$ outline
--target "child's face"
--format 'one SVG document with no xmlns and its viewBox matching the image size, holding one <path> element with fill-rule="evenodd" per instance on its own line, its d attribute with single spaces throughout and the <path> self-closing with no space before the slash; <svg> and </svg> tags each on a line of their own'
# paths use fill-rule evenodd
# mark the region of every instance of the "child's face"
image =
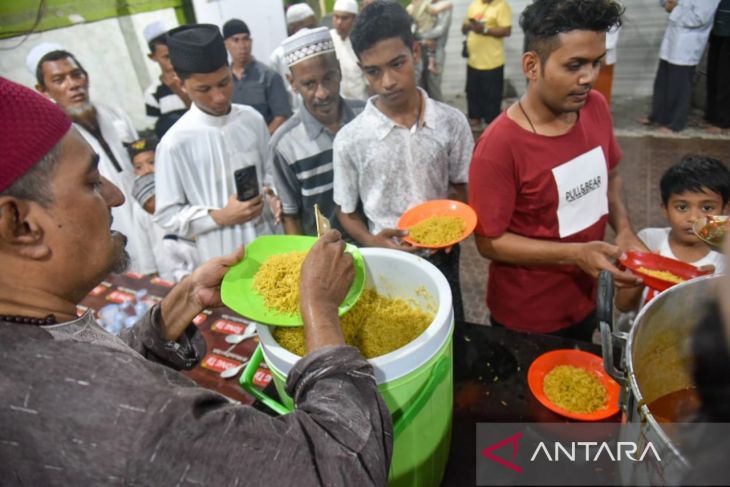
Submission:
<svg viewBox="0 0 730 487">
<path fill-rule="evenodd" d="M 156 44 L 154 52 L 147 55 L 152 60 L 158 63 L 163 72 L 167 73 L 172 71 L 173 69 L 170 59 L 168 46 L 161 44 Z"/>
<path fill-rule="evenodd" d="M 149 173 L 153 173 L 155 171 L 154 167 L 155 151 L 146 151 L 136 155 L 132 162 L 134 167 L 135 175 L 139 177 Z"/>
<path fill-rule="evenodd" d="M 721 215 L 724 211 L 722 198 L 719 194 L 707 189 L 706 192 L 692 192 L 688 191 L 680 194 L 671 194 L 666 205 L 664 207 L 667 219 L 671 227 L 672 236 L 680 242 L 688 244 L 695 244 L 702 241 L 692 232 L 692 224 L 700 218 L 709 215 Z"/>
</svg>

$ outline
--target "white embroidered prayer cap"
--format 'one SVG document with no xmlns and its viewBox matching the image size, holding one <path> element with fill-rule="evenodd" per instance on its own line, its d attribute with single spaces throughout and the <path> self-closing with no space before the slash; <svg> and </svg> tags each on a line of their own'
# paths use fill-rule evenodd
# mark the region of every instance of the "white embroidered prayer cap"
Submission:
<svg viewBox="0 0 730 487">
<path fill-rule="evenodd" d="M 286 12 L 286 21 L 287 25 L 297 22 L 299 22 L 307 18 L 315 16 L 315 13 L 309 5 L 305 3 L 299 3 L 290 6 Z"/>
<path fill-rule="evenodd" d="M 282 45 L 284 52 L 284 59 L 287 65 L 291 66 L 304 60 L 323 53 L 334 52 L 334 45 L 328 27 L 319 27 L 312 29 L 303 28 L 283 41 Z"/>
<path fill-rule="evenodd" d="M 334 11 L 350 13 L 357 15 L 358 13 L 358 5 L 356 0 L 337 0 L 334 5 L 333 10 Z"/>
<path fill-rule="evenodd" d="M 143 31 L 143 36 L 146 42 L 148 43 L 161 35 L 167 33 L 168 29 L 164 22 L 160 21 L 154 21 L 146 26 Z"/>
<path fill-rule="evenodd" d="M 43 43 L 36 45 L 29 53 L 26 58 L 26 66 L 29 72 L 34 76 L 36 75 L 36 70 L 39 62 L 45 55 L 53 51 L 60 50 L 66 50 L 63 46 L 54 42 L 43 42 Z"/>
</svg>

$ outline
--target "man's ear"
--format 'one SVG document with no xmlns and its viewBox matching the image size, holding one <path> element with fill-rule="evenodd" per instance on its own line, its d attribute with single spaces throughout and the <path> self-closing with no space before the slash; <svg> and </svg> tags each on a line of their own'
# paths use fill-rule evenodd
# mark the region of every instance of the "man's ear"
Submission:
<svg viewBox="0 0 730 487">
<path fill-rule="evenodd" d="M 537 72 L 541 69 L 540 65 L 541 61 L 539 57 L 535 51 L 529 51 L 522 54 L 522 69 L 525 76 L 529 81 L 537 81 Z"/>
<path fill-rule="evenodd" d="M 415 41 L 414 40 L 412 49 L 414 57 L 415 63 L 420 63 L 421 61 L 421 43 L 417 41 Z"/>
<path fill-rule="evenodd" d="M 27 259 L 40 260 L 50 255 L 50 249 L 44 239 L 45 232 L 39 223 L 37 217 L 37 211 L 33 211 L 39 204 L 9 196 L 0 197 L 0 247 Z"/>
</svg>

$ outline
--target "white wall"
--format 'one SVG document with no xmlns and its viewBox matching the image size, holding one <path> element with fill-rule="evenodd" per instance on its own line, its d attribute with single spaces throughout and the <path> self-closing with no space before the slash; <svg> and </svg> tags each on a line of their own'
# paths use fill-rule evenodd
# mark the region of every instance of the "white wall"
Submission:
<svg viewBox="0 0 730 487">
<path fill-rule="evenodd" d="M 5 77 L 22 84 L 32 87 L 36 84 L 35 76 L 26 70 L 26 56 L 34 46 L 42 42 L 57 42 L 73 53 L 88 72 L 90 77 L 90 96 L 93 101 L 116 105 L 127 111 L 138 129 L 145 128 L 143 92 L 146 84 L 160 75 L 158 66 L 146 58 L 148 49 L 141 32 L 146 25 L 155 20 L 161 20 L 171 27 L 178 25 L 173 8 L 134 15 L 130 17 L 109 19 L 30 35 L 23 43 L 21 38 L 13 38 L 0 41 L 0 71 Z M 132 35 L 125 39 L 124 30 L 126 24 L 133 30 Z M 133 56 L 140 60 L 141 70 L 134 70 Z"/>
<path fill-rule="evenodd" d="M 269 55 L 281 42 L 286 36 L 286 26 L 284 13 L 283 0 L 193 0 L 197 22 L 215 24 L 222 28 L 223 24 L 234 17 L 243 20 L 249 27 L 253 41 L 253 55 L 260 61 L 268 64 Z"/>
<path fill-rule="evenodd" d="M 625 22 L 618 44 L 618 61 L 614 69 L 614 95 L 635 96 L 651 94 L 653 81 L 658 63 L 658 54 L 668 15 L 659 6 L 659 0 L 623 0 L 626 8 Z M 442 89 L 445 95 L 464 93 L 466 74 L 466 62 L 460 55 L 462 43 L 461 25 L 471 0 L 453 0 L 454 8 L 448 42 L 446 48 L 447 56 Z M 520 63 L 524 35 L 518 25 L 520 13 L 532 0 L 508 0 L 513 10 L 513 22 L 512 35 L 505 40 L 506 59 L 505 78 L 519 91 L 524 90 L 524 79 L 521 74 Z"/>
</svg>

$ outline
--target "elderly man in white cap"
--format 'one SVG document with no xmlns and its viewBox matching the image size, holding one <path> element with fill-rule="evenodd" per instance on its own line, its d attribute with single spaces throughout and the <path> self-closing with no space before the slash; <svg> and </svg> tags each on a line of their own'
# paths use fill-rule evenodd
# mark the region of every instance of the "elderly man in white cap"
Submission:
<svg viewBox="0 0 730 487">
<path fill-rule="evenodd" d="M 73 54 L 65 50 L 58 44 L 37 45 L 29 54 L 26 61 L 28 69 L 37 77 L 36 89 L 54 102 L 70 117 L 81 134 L 100 158 L 99 163 L 99 172 L 119 187 L 126 199 L 125 204 L 112 208 L 113 228 L 128 235 L 128 250 L 131 257 L 131 270 L 142 274 L 155 273 L 157 269 L 154 257 L 151 252 L 152 224 L 151 218 L 132 198 L 135 175 L 124 144 L 138 139 L 137 133 L 129 117 L 119 108 L 91 102 L 89 96 L 89 75 Z"/>
<path fill-rule="evenodd" d="M 314 29 L 303 29 L 284 41 L 283 45 L 286 62 L 291 72 L 290 81 L 294 91 L 300 95 L 304 105 L 276 132 L 270 143 L 273 159 L 275 185 L 282 201 L 284 230 L 288 234 L 317 235 L 313 205 L 318 204 L 322 213 L 329 219 L 332 225 L 342 231 L 336 217 L 332 194 L 333 182 L 332 145 L 337 132 L 363 110 L 365 102 L 360 100 L 343 100 L 340 94 L 340 69 L 329 32 L 325 26 Z"/>
<path fill-rule="evenodd" d="M 358 60 L 353 50 L 349 36 L 354 24 L 355 18 L 358 12 L 358 6 L 356 0 L 337 0 L 334 5 L 332 20 L 334 27 L 330 32 L 334 45 L 337 58 L 339 62 L 342 75 L 341 90 L 342 96 L 348 98 L 366 100 L 368 96 L 367 84 L 361 69 L 358 65 Z"/>
<path fill-rule="evenodd" d="M 153 126 L 157 137 L 161 138 L 165 133 L 187 110 L 190 106 L 191 100 L 182 89 L 180 80 L 175 74 L 170 59 L 166 36 L 168 29 L 162 21 L 156 21 L 147 25 L 143 31 L 143 35 L 150 51 L 148 55 L 149 59 L 158 64 L 161 70 L 159 80 L 154 81 L 147 89 L 144 94 L 145 104 L 145 110 L 149 124 Z"/>
<path fill-rule="evenodd" d="M 317 26 L 317 20 L 314 12 L 308 4 L 304 3 L 290 5 L 286 12 L 287 34 L 290 37 L 303 28 L 313 28 Z M 289 70 L 284 59 L 283 45 L 279 45 L 270 55 L 270 67 L 280 74 L 286 82 L 285 85 L 290 98 L 290 106 L 295 112 L 300 106 L 300 100 L 294 93 L 288 81 Z"/>
</svg>

